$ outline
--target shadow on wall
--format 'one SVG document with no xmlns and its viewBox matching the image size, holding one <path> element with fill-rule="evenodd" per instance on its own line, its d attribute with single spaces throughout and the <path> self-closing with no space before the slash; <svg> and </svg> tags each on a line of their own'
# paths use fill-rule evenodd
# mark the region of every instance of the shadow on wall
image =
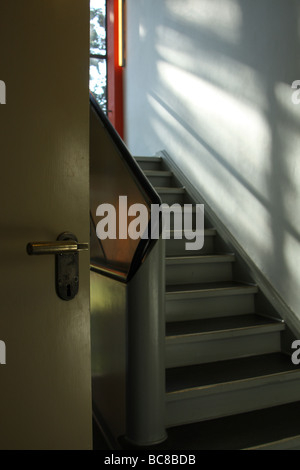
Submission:
<svg viewBox="0 0 300 470">
<path fill-rule="evenodd" d="M 133 154 L 151 154 L 165 148 L 199 190 L 290 307 L 297 313 L 299 302 L 300 225 L 299 144 L 300 105 L 292 104 L 292 82 L 300 77 L 299 47 L 300 29 L 300 7 L 297 1 L 273 0 L 188 0 L 183 6 L 180 0 L 155 0 L 151 2 L 128 0 L 128 65 L 126 81 L 127 95 L 127 143 Z"/>
</svg>

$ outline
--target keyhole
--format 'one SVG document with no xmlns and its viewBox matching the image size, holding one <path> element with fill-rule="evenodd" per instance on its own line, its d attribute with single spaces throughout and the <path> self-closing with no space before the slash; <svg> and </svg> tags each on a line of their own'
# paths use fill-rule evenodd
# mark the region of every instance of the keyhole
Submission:
<svg viewBox="0 0 300 470">
<path fill-rule="evenodd" d="M 71 297 L 71 286 L 69 283 L 67 286 L 67 296 L 70 297 Z"/>
</svg>

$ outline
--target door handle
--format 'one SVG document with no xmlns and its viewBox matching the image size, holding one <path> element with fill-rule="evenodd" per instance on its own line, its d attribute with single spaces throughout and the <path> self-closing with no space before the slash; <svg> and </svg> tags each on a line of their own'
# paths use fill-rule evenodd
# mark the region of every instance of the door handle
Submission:
<svg viewBox="0 0 300 470">
<path fill-rule="evenodd" d="M 76 236 L 69 232 L 64 232 L 58 236 L 56 241 L 51 242 L 43 241 L 32 242 L 28 243 L 26 248 L 29 255 L 46 255 L 51 254 L 55 255 L 55 280 L 56 292 L 59 297 L 64 300 L 72 300 L 77 295 L 79 288 L 79 264 L 78 253 L 81 251 L 87 251 L 89 246 L 88 243 L 78 243 Z"/>
<path fill-rule="evenodd" d="M 71 240 L 64 240 L 52 242 L 45 241 L 35 242 L 31 242 L 27 244 L 27 253 L 30 255 L 38 255 L 53 254 L 57 255 L 62 254 L 75 253 L 80 251 L 84 251 L 88 250 L 88 243 L 79 243 L 74 240 L 70 239 Z"/>
</svg>

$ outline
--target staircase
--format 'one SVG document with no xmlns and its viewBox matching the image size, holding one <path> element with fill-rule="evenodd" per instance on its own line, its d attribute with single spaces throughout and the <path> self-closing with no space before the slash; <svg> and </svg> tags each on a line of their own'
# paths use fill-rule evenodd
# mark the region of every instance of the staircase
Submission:
<svg viewBox="0 0 300 470">
<path fill-rule="evenodd" d="M 170 239 L 166 240 L 165 314 L 166 318 L 166 412 L 165 423 L 172 440 L 184 428 L 189 440 L 185 445 L 181 432 L 180 448 L 211 448 L 213 439 L 220 449 L 226 440 L 235 448 L 300 448 L 300 427 L 296 418 L 299 413 L 300 387 L 300 367 L 293 364 L 289 355 L 283 352 L 282 339 L 287 327 L 280 318 L 258 309 L 255 299 L 259 291 L 257 284 L 240 282 L 236 275 L 235 265 L 237 261 L 234 253 L 219 252 L 218 232 L 205 218 L 204 247 L 198 252 L 185 250 L 185 239 L 174 239 L 174 226 L 170 230 Z M 194 202 L 161 157 L 134 157 L 164 202 L 170 205 L 177 203 L 181 204 Z M 218 441 L 216 431 L 223 428 L 223 440 Z M 213 425 L 210 442 L 207 437 L 209 433 L 208 427 Z M 288 412 L 290 417 L 286 425 L 282 424 Z M 162 449 L 172 445 L 167 442 L 160 445 Z M 249 422 L 253 428 L 249 435 Z"/>
</svg>

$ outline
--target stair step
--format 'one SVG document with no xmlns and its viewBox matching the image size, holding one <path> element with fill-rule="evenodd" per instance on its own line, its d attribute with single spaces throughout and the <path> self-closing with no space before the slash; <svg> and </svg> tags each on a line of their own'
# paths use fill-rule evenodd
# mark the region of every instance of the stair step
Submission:
<svg viewBox="0 0 300 470">
<path fill-rule="evenodd" d="M 168 436 L 167 440 L 152 447 L 154 451 L 178 450 L 182 451 L 221 450 L 300 450 L 300 423 L 299 419 L 300 411 L 300 401 L 261 410 L 254 411 L 201 422 L 193 423 L 182 426 L 169 427 L 167 431 Z M 124 440 L 122 449 L 134 449 L 134 447 Z"/>
<path fill-rule="evenodd" d="M 172 426 L 237 414 L 293 402 L 299 400 L 300 386 L 300 368 L 294 365 L 289 356 L 279 353 L 271 353 L 257 356 L 185 367 L 178 367 L 166 370 L 166 426 Z"/>
<path fill-rule="evenodd" d="M 168 265 L 179 265 L 181 266 L 187 264 L 199 264 L 218 263 L 235 262 L 235 254 L 210 254 L 212 255 L 196 256 L 189 256 L 167 257 L 166 261 Z"/>
<path fill-rule="evenodd" d="M 205 283 L 225 281 L 230 281 L 232 278 L 232 264 L 235 260 L 234 254 L 211 254 L 213 255 L 190 256 L 166 257 L 166 284 L 169 285 L 187 284 L 196 283 Z"/>
<path fill-rule="evenodd" d="M 186 191 L 184 187 L 155 187 L 156 191 L 163 194 L 185 194 Z"/>
<path fill-rule="evenodd" d="M 186 249 L 186 242 L 190 241 L 185 238 L 183 230 L 165 230 L 166 246 L 166 257 L 182 256 L 188 253 L 192 253 Z M 216 230 L 212 228 L 208 229 L 204 229 L 204 244 L 199 253 L 204 254 L 214 254 L 214 238 L 216 234 Z M 183 236 L 180 240 L 179 236 Z M 175 238 L 177 234 L 178 238 Z M 197 251 L 193 252 L 197 254 Z M 187 231 L 190 233 L 192 231 Z"/>
<path fill-rule="evenodd" d="M 173 427 L 168 429 L 168 440 L 153 449 L 162 449 L 199 450 L 269 450 L 283 450 L 300 449 L 300 423 L 299 419 L 300 411 L 300 401 L 274 407 L 202 422 L 194 423 L 183 426 Z"/>
<path fill-rule="evenodd" d="M 145 175 L 149 180 L 153 186 L 158 187 L 171 187 L 173 182 L 173 174 L 171 171 L 163 170 L 144 170 Z"/>
<path fill-rule="evenodd" d="M 134 158 L 135 160 L 139 165 L 143 171 L 148 170 L 158 170 L 162 169 L 163 163 L 162 158 L 160 157 L 151 156 L 147 157 L 143 156 L 135 156 Z"/>
<path fill-rule="evenodd" d="M 300 398 L 300 368 L 291 362 L 291 358 L 281 352 L 281 336 L 285 328 L 285 322 L 260 315 L 256 312 L 255 296 L 258 291 L 257 286 L 233 281 L 233 263 L 236 257 L 232 254 L 217 253 L 215 244 L 216 232 L 207 222 L 205 216 L 204 246 L 197 251 L 188 250 L 185 243 L 196 241 L 177 236 L 182 234 L 183 220 L 171 213 L 169 232 L 164 234 L 166 239 L 166 257 L 165 261 L 166 281 L 165 303 L 166 319 L 166 427 L 184 426 L 183 433 L 189 427 L 202 425 L 202 429 L 209 428 L 212 424 L 221 423 L 238 423 L 241 416 L 256 416 L 255 426 L 260 429 L 269 422 L 262 417 L 268 415 L 268 410 L 276 408 L 286 409 Z M 179 205 L 177 211 L 183 214 L 183 205 L 193 203 L 185 187 L 178 187 L 178 180 L 161 157 L 139 157 L 135 159 L 164 202 L 170 206 Z M 273 427 L 267 430 L 265 439 L 263 434 L 256 440 L 257 431 L 252 432 L 254 439 L 242 440 L 241 425 L 227 424 L 228 433 L 225 428 L 221 441 L 231 433 L 238 448 L 253 449 L 273 449 L 300 448 L 300 425 L 295 431 L 295 435 L 283 433 L 272 433 Z M 216 426 L 208 445 L 215 445 Z M 194 203 L 192 228 L 196 227 L 196 211 Z M 202 446 L 205 431 L 198 436 Z"/>
<path fill-rule="evenodd" d="M 140 162 L 146 161 L 146 162 L 150 161 L 157 162 L 162 162 L 162 158 L 159 156 L 134 156 L 134 159 Z"/>
<path fill-rule="evenodd" d="M 199 320 L 167 323 L 166 328 L 166 367 L 180 367 L 190 365 L 226 360 L 240 357 L 277 352 L 281 350 L 280 332 L 284 330 L 285 326 L 284 322 L 271 319 L 255 314 Z"/>
<path fill-rule="evenodd" d="M 145 175 L 146 175 L 150 177 L 153 176 L 173 176 L 173 173 L 171 171 L 167 170 L 146 170 L 144 171 Z"/>
<path fill-rule="evenodd" d="M 179 240 L 180 235 L 184 240 L 184 230 L 174 230 L 174 229 L 166 231 L 170 239 L 175 239 L 176 235 L 177 236 Z M 209 229 L 204 229 L 204 236 L 208 236 L 206 237 L 212 236 L 212 237 L 216 235 L 216 230 L 213 228 L 207 228 Z M 189 234 L 191 231 L 192 230 L 188 230 Z"/>
<path fill-rule="evenodd" d="M 186 191 L 184 187 L 159 187 L 155 186 L 155 189 L 161 198 L 163 203 L 167 204 L 171 206 L 173 204 L 178 204 L 182 205 L 186 202 L 188 202 L 187 198 L 186 197 Z"/>
<path fill-rule="evenodd" d="M 165 295 L 166 301 L 166 322 L 189 320 L 237 315 L 253 313 L 255 311 L 254 300 L 254 296 L 258 291 L 257 286 L 232 282 L 223 282 L 219 283 L 193 284 L 167 286 Z"/>
<path fill-rule="evenodd" d="M 167 211 L 165 211 L 166 215 L 165 230 L 177 231 L 186 228 L 186 229 L 190 228 L 186 225 L 184 225 L 184 219 L 185 215 L 190 215 L 191 219 L 191 229 L 194 230 L 196 229 L 196 215 L 197 217 L 196 205 L 191 203 L 190 201 L 186 201 L 185 206 L 180 202 L 176 202 L 172 204 L 168 204 L 170 207 L 170 211 L 169 216 Z M 207 219 L 204 211 L 204 228 L 208 230 L 212 230 L 214 229 L 211 224 Z M 182 194 L 185 199 L 187 196 Z M 208 237 L 212 234 L 208 233 Z M 184 188 L 178 188 L 182 190 Z M 202 216 L 200 211 L 200 217 Z M 170 223 L 167 222 L 170 221 Z"/>
<path fill-rule="evenodd" d="M 244 450 L 248 450 L 246 451 L 255 450 L 300 450 L 300 435 L 296 435 L 298 436 L 294 436 L 286 438 L 276 441 L 263 444 L 257 445 L 253 447 L 241 449 Z"/>
</svg>

